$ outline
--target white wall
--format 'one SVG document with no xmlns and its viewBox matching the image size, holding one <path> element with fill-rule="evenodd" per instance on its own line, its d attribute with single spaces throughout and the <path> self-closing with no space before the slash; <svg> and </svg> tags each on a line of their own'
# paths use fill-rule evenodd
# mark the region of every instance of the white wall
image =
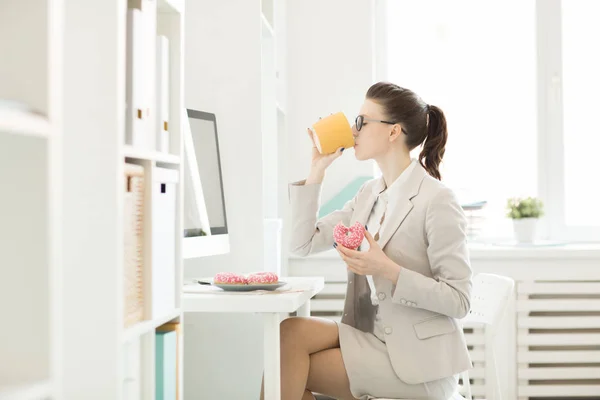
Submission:
<svg viewBox="0 0 600 400">
<path fill-rule="evenodd" d="M 289 180 L 305 179 L 309 169 L 311 144 L 305 130 L 318 118 L 342 110 L 352 123 L 359 110 L 369 86 L 373 83 L 372 34 L 372 0 L 306 0 L 300 1 L 288 0 L 287 5 L 287 47 L 289 160 Z M 372 162 L 359 162 L 355 159 L 353 150 L 347 150 L 328 170 L 321 197 L 326 201 L 357 176 L 373 174 Z"/>
<path fill-rule="evenodd" d="M 222 154 L 224 182 L 231 244 L 231 254 L 185 261 L 185 277 L 210 276 L 225 269 L 240 272 L 262 269 L 263 250 L 262 227 L 262 175 L 260 117 L 260 1 L 232 0 L 225 2 L 197 0 L 186 2 L 186 106 L 216 113 Z M 357 113 L 372 79 L 371 34 L 371 0 L 329 0 L 325 2 L 313 0 L 286 0 L 287 87 L 288 91 L 286 102 L 288 139 L 287 182 L 306 177 L 310 160 L 310 147 L 305 129 L 319 117 L 337 111 L 344 111 L 351 120 Z M 253 315 L 202 315 L 185 313 L 185 399 L 216 399 L 257 400 L 262 372 L 262 329 L 260 317 Z M 328 172 L 323 193 L 325 201 L 356 176 L 372 174 L 372 165 L 355 161 L 352 149 L 348 151 Z"/>
<path fill-rule="evenodd" d="M 247 272 L 263 268 L 263 242 L 261 234 L 263 225 L 262 180 L 262 162 L 260 90 L 260 0 L 231 0 L 220 2 L 205 0 L 186 1 L 186 28 L 185 97 L 186 107 L 216 113 L 219 136 L 231 250 L 229 254 L 185 261 L 185 277 L 211 276 L 220 271 Z M 259 316 L 242 314 L 214 315 L 185 313 L 185 375 L 184 394 L 186 399 L 258 399 L 262 372 L 262 322 Z M 232 377 L 237 383 L 231 384 Z"/>
</svg>

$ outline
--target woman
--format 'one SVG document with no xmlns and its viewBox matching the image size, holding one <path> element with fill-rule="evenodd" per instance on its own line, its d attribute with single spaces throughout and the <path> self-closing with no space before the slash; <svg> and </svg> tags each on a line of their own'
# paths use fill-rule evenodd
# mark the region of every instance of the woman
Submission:
<svg viewBox="0 0 600 400">
<path fill-rule="evenodd" d="M 466 220 L 454 193 L 440 182 L 439 165 L 443 158 L 447 135 L 446 119 L 438 107 L 425 103 L 413 92 L 390 83 L 380 82 L 369 88 L 353 129 L 356 159 L 361 160 L 375 159 L 383 177 L 367 181 L 343 208 L 316 221 L 321 185 L 327 167 L 342 154 L 344 148 L 331 155 L 320 155 L 313 143 L 311 170 L 307 180 L 290 185 L 293 232 L 292 245 L 294 253 L 303 256 L 335 247 L 348 268 L 348 284 L 343 316 L 340 324 L 320 318 L 288 318 L 281 323 L 282 400 L 313 399 L 312 391 L 341 399 L 365 399 L 369 396 L 399 399 L 449 399 L 457 388 L 458 373 L 472 367 L 459 320 L 469 312 L 472 284 L 466 237 Z M 368 228 L 359 252 L 333 242 L 333 227 L 341 221 L 347 226 L 358 221 Z M 423 145 L 417 161 L 410 158 L 410 151 Z"/>
</svg>

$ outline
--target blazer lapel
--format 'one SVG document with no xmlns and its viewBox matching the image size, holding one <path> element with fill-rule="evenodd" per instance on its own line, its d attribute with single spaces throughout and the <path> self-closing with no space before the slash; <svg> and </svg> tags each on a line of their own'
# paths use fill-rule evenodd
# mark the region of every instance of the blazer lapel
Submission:
<svg viewBox="0 0 600 400">
<path fill-rule="evenodd" d="M 399 200 L 397 200 L 395 204 L 388 204 L 388 210 L 391 209 L 391 213 L 386 216 L 380 235 L 378 243 L 383 249 L 402 223 L 413 207 L 412 199 L 418 194 L 421 184 L 425 176 L 426 172 L 418 162 L 405 184 L 405 188 L 402 193 Z"/>
<path fill-rule="evenodd" d="M 393 213 L 387 217 L 382 230 L 380 236 L 378 243 L 383 249 L 392 236 L 412 209 L 413 205 L 409 198 L 403 198 L 401 203 L 395 205 Z"/>
</svg>

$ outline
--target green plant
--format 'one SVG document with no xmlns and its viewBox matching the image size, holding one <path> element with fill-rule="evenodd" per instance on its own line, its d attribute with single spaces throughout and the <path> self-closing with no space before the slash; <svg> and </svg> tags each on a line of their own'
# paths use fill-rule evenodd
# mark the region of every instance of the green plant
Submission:
<svg viewBox="0 0 600 400">
<path fill-rule="evenodd" d="M 525 198 L 512 198 L 508 199 L 506 208 L 507 212 L 506 216 L 511 219 L 534 218 L 538 218 L 544 215 L 543 206 L 542 201 L 536 198 L 530 197 Z"/>
</svg>

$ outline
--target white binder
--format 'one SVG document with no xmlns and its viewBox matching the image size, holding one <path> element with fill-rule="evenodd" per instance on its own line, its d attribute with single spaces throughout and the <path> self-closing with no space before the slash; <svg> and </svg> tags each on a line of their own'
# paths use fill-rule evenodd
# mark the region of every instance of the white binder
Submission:
<svg viewBox="0 0 600 400">
<path fill-rule="evenodd" d="M 175 258 L 176 222 L 175 217 L 176 213 L 177 183 L 179 179 L 177 170 L 154 167 L 152 183 L 152 299 L 152 318 L 162 317 L 174 310 L 176 297 L 175 286 Z"/>
<path fill-rule="evenodd" d="M 135 8 L 127 9 L 126 71 L 126 143 L 135 147 L 149 150 L 154 149 L 155 145 L 154 131 L 155 131 L 154 115 L 155 111 L 155 91 L 153 87 L 155 82 L 154 73 L 155 43 L 154 39 L 156 30 L 156 14 L 148 10 L 144 11 Z"/>
<path fill-rule="evenodd" d="M 170 148 L 169 123 L 169 91 L 170 87 L 169 82 L 169 44 L 168 39 L 164 36 L 158 36 L 156 43 L 156 64 L 157 68 L 156 75 L 157 82 L 156 87 L 156 103 L 157 107 L 156 118 L 156 150 L 163 152 L 168 153 Z"/>
</svg>

